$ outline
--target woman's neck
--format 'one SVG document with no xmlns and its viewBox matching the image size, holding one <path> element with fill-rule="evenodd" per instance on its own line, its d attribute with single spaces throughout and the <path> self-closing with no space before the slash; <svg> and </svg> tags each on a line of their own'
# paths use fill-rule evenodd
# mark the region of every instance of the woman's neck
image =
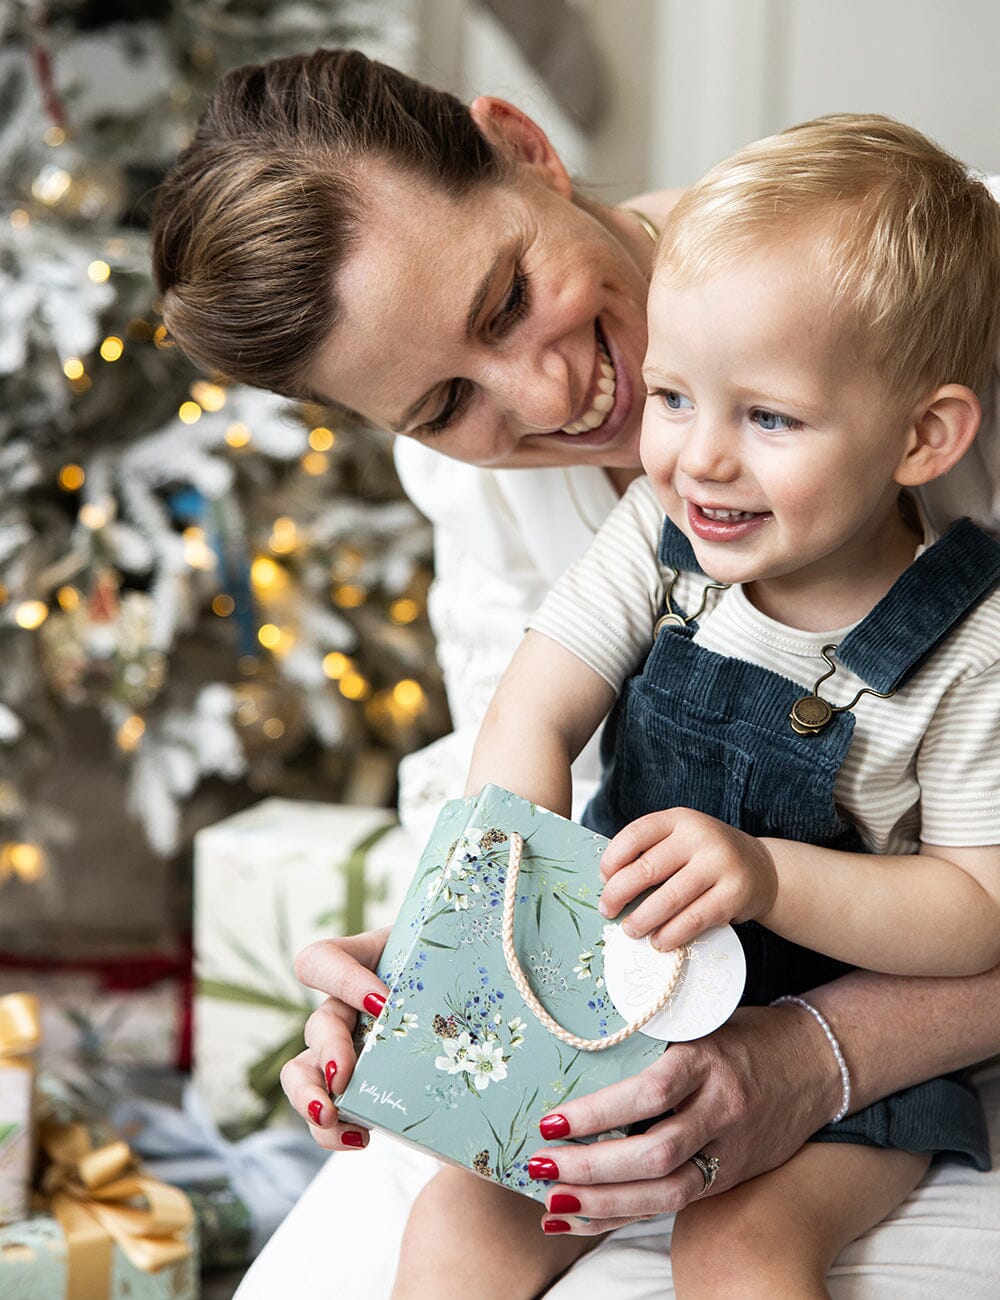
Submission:
<svg viewBox="0 0 1000 1300">
<path fill-rule="evenodd" d="M 640 467 L 614 467 L 605 469 L 605 473 L 619 496 L 623 496 L 629 484 L 642 475 L 643 471 Z"/>
</svg>

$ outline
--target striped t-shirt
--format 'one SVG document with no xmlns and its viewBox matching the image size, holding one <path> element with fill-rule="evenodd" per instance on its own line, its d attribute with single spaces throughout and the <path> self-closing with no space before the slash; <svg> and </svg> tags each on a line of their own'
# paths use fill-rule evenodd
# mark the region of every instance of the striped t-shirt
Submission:
<svg viewBox="0 0 1000 1300">
<path fill-rule="evenodd" d="M 856 721 L 852 744 L 836 781 L 837 805 L 857 827 L 869 849 L 880 854 L 915 853 L 921 841 L 944 846 L 1000 845 L 1000 590 L 996 591 L 974 610 L 890 700 L 863 695 L 853 710 Z M 651 646 L 654 623 L 662 612 L 665 581 L 674 572 L 660 564 L 657 551 L 664 515 L 645 476 L 635 481 L 604 524 L 588 551 L 559 580 L 528 625 L 564 646 L 619 691 L 628 677 L 640 669 Z M 757 663 L 811 689 L 826 667 L 820 648 L 843 639 L 850 627 L 811 633 L 777 623 L 755 608 L 739 585 L 711 594 L 693 637 L 696 643 L 723 655 Z M 833 705 L 848 702 L 865 683 L 840 665 L 820 691 Z M 682 573 L 671 595 L 675 606 L 687 612 L 698 608 L 707 579 L 701 574 Z M 924 548 L 937 538 L 924 520 Z"/>
</svg>

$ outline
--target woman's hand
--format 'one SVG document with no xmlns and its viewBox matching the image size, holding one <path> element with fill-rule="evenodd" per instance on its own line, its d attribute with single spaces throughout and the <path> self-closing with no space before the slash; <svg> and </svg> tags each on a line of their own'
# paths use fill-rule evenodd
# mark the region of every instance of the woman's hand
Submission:
<svg viewBox="0 0 1000 1300">
<path fill-rule="evenodd" d="M 338 939 L 321 941 L 308 946 L 297 956 L 295 969 L 301 983 L 330 995 L 307 1020 L 304 1035 L 307 1048 L 281 1068 L 281 1085 L 292 1106 L 310 1125 L 310 1133 L 320 1146 L 332 1150 L 358 1149 L 368 1144 L 368 1134 L 362 1129 L 341 1123 L 330 1096 L 343 1091 L 357 1062 L 352 1038 L 359 1010 L 364 1009 L 377 1016 L 388 991 L 374 973 L 389 933 L 388 928 Z"/>
<path fill-rule="evenodd" d="M 569 1227 L 546 1229 L 588 1235 L 604 1233 L 629 1221 L 678 1210 L 703 1192 L 703 1175 L 690 1156 L 703 1151 L 720 1161 L 713 1192 L 723 1191 L 783 1163 L 835 1113 L 841 1096 L 840 1079 L 829 1048 L 813 1018 L 791 1005 L 773 1008 L 740 1008 L 731 1020 L 703 1040 L 671 1045 L 659 1060 L 635 1076 L 573 1101 L 542 1121 L 546 1136 L 588 1136 L 673 1111 L 641 1134 L 584 1144 L 572 1144 L 537 1150 L 528 1168 L 532 1175 L 550 1183 L 545 1221 L 560 1221 Z"/>
</svg>

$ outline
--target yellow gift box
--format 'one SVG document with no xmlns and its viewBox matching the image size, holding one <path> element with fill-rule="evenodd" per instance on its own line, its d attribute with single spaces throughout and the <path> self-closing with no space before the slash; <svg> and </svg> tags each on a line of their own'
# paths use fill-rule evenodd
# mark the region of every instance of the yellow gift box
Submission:
<svg viewBox="0 0 1000 1300">
<path fill-rule="evenodd" d="M 24 1218 L 29 1208 L 32 1164 L 32 1103 L 34 1079 L 33 1054 L 40 1044 L 40 1018 L 38 1000 L 28 993 L 16 993 L 0 998 L 0 1224 Z"/>
</svg>

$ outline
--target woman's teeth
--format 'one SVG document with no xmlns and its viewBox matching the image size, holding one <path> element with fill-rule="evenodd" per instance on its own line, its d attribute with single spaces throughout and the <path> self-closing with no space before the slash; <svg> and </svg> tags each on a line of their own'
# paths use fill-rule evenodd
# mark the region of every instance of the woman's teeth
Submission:
<svg viewBox="0 0 1000 1300">
<path fill-rule="evenodd" d="M 615 372 L 602 337 L 598 334 L 597 339 L 600 352 L 600 376 L 598 381 L 596 394 L 589 409 L 580 419 L 565 427 L 562 431 L 571 434 L 578 434 L 591 431 L 603 423 L 614 404 L 616 387 Z"/>
<path fill-rule="evenodd" d="M 755 512 L 717 509 L 711 509 L 703 507 L 699 507 L 700 513 L 711 520 L 728 522 L 746 520 L 754 517 Z"/>
</svg>

